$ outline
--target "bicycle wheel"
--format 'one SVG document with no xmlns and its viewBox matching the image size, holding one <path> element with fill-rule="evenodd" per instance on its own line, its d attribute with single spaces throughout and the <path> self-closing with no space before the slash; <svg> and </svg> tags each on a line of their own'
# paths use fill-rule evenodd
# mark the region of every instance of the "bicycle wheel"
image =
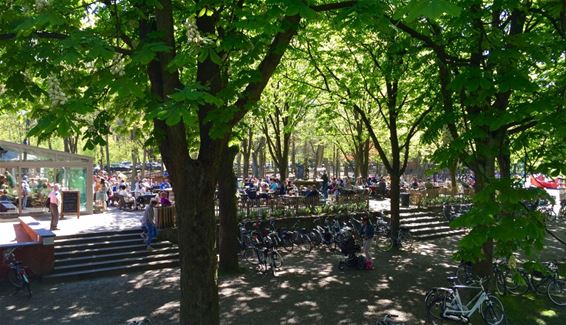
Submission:
<svg viewBox="0 0 566 325">
<path fill-rule="evenodd" d="M 281 267 L 283 262 L 283 258 L 281 254 L 277 251 L 273 251 L 272 254 L 272 259 L 273 265 L 277 268 Z"/>
<path fill-rule="evenodd" d="M 556 213 L 552 208 L 548 207 L 543 207 L 538 210 L 543 214 L 544 214 L 546 222 L 549 223 L 553 223 L 557 221 L 557 217 L 558 217 Z"/>
<path fill-rule="evenodd" d="M 498 270 L 494 271 L 495 281 L 496 292 L 501 295 L 505 295 L 507 292 L 505 277 L 505 275 L 502 271 Z"/>
<path fill-rule="evenodd" d="M 414 241 L 408 230 L 400 230 L 399 233 L 399 241 L 401 248 L 401 249 L 408 250 L 412 250 L 414 243 Z"/>
<path fill-rule="evenodd" d="M 294 245 L 292 240 L 289 238 L 283 238 L 281 241 L 281 245 L 284 250 L 289 253 L 291 253 L 293 250 Z"/>
<path fill-rule="evenodd" d="M 18 270 L 16 268 L 12 268 L 8 274 L 8 279 L 9 281 L 15 288 L 20 289 L 24 286 L 24 283 L 22 277 L 18 274 Z"/>
<path fill-rule="evenodd" d="M 471 264 L 463 262 L 458 266 L 458 268 L 456 272 L 456 276 L 458 280 L 458 284 L 459 283 L 463 285 L 469 285 L 473 283 L 474 277 L 472 273 Z"/>
<path fill-rule="evenodd" d="M 513 274 L 513 272 L 508 272 L 505 277 L 505 286 L 506 290 L 512 294 L 517 295 L 522 295 L 526 293 L 529 289 L 528 280 L 527 275 L 522 273 L 523 272 Z"/>
<path fill-rule="evenodd" d="M 257 250 L 256 248 L 252 246 L 249 246 L 245 248 L 242 254 L 242 259 L 253 265 L 257 265 L 258 263 L 258 255 Z"/>
<path fill-rule="evenodd" d="M 23 272 L 20 276 L 22 280 L 23 286 L 24 289 L 26 290 L 28 298 L 31 298 L 32 294 L 30 282 L 29 277 L 27 274 L 28 273 Z"/>
<path fill-rule="evenodd" d="M 426 324 L 443 324 L 444 320 L 443 316 L 446 306 L 447 297 L 443 296 L 436 296 L 429 300 L 426 306 L 427 310 L 427 319 Z"/>
<path fill-rule="evenodd" d="M 299 234 L 297 238 L 295 242 L 295 243 L 301 251 L 303 251 L 307 253 L 310 253 L 312 249 L 312 243 L 307 235 L 303 234 Z"/>
<path fill-rule="evenodd" d="M 393 246 L 393 242 L 389 236 L 381 235 L 378 235 L 374 236 L 374 246 L 377 251 L 385 252 L 391 250 Z"/>
<path fill-rule="evenodd" d="M 498 298 L 494 296 L 489 294 L 486 300 L 482 302 L 480 308 L 481 314 L 483 319 L 486 324 L 493 325 L 506 324 L 506 318 L 504 308 L 502 302 Z"/>
<path fill-rule="evenodd" d="M 548 295 L 551 301 L 555 304 L 559 306 L 566 306 L 566 281 L 558 279 L 555 279 L 549 283 L 547 290 Z"/>
</svg>

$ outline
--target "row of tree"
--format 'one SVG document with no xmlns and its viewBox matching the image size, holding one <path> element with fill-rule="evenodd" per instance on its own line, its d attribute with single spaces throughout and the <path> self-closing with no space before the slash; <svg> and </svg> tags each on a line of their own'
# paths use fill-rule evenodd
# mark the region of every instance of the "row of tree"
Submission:
<svg viewBox="0 0 566 325">
<path fill-rule="evenodd" d="M 249 1 L 100 0 L 42 1 L 13 0 L 0 3 L 0 79 L 4 96 L 1 109 L 17 111 L 23 104 L 37 123 L 29 135 L 49 138 L 55 134 L 64 137 L 80 134 L 87 150 L 105 144 L 113 124 L 134 125 L 150 136 L 144 144 L 158 147 L 176 192 L 178 221 L 181 262 L 181 323 L 218 324 L 217 251 L 222 271 L 237 268 L 233 162 L 240 149 L 245 171 L 258 145 L 266 148 L 280 171 L 285 176 L 297 129 L 311 131 L 314 138 L 323 129 L 333 135 L 333 158 L 344 152 L 347 142 L 362 176 L 372 146 L 391 178 L 392 235 L 395 239 L 399 224 L 399 181 L 407 166 L 411 151 L 423 142 L 437 145 L 435 161 L 453 169 L 458 161 L 473 170 L 476 180 L 475 209 L 459 222 L 472 230 L 461 243 L 460 256 L 478 262 L 480 272 L 490 273 L 492 255 L 504 255 L 541 246 L 544 232 L 539 218 L 518 213 L 520 200 L 532 195 L 511 187 L 511 161 L 531 156 L 529 169 L 555 174 L 564 173 L 564 121 L 566 7 L 563 1 L 502 0 L 498 1 L 467 0 L 357 1 L 336 2 L 293 0 Z M 325 148 L 319 141 L 302 141 L 305 153 L 310 148 L 319 164 Z M 218 185 L 220 202 L 220 242 L 216 243 L 216 221 L 214 217 L 214 192 Z M 312 111 L 321 124 L 301 124 Z M 253 138 L 263 132 L 259 145 Z"/>
</svg>

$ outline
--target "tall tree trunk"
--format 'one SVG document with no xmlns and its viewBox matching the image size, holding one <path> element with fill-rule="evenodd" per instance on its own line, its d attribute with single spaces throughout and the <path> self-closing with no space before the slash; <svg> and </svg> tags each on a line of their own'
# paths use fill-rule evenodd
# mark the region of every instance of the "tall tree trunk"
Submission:
<svg viewBox="0 0 566 325">
<path fill-rule="evenodd" d="M 235 146 L 231 147 L 224 147 L 223 159 L 220 166 L 218 182 L 218 192 L 220 219 L 219 254 L 220 255 L 219 266 L 219 271 L 229 273 L 238 271 L 238 229 L 236 192 L 237 190 L 236 181 L 236 177 L 233 170 L 233 162 L 235 157 L 238 152 L 238 147 Z"/>
<path fill-rule="evenodd" d="M 143 149 L 143 158 L 141 172 L 141 178 L 145 178 L 145 174 L 147 162 L 147 150 Z"/>
<path fill-rule="evenodd" d="M 290 134 L 284 134 L 283 137 L 283 146 L 282 155 L 278 158 L 279 164 L 278 168 L 279 170 L 281 183 L 284 184 L 288 174 L 288 167 L 289 157 L 290 143 L 291 139 Z"/>
<path fill-rule="evenodd" d="M 243 177 L 242 166 L 242 154 L 239 152 L 238 152 L 235 159 L 236 163 L 236 176 L 239 177 Z"/>
<path fill-rule="evenodd" d="M 455 159 L 449 164 L 449 169 L 451 184 L 451 194 L 454 196 L 458 194 L 458 186 L 456 176 L 457 171 L 458 161 L 459 160 Z"/>
<path fill-rule="evenodd" d="M 250 156 L 252 152 L 253 144 L 253 133 L 252 128 L 249 128 L 248 131 L 247 137 L 243 142 L 243 167 L 242 176 L 243 178 L 247 178 L 249 176 Z M 256 175 L 256 173 L 254 170 L 253 174 Z"/>
<path fill-rule="evenodd" d="M 362 154 L 363 159 L 363 163 L 361 165 L 360 172 L 360 176 L 365 180 L 367 180 L 369 173 L 369 159 L 370 141 L 368 137 L 364 143 L 363 152 L 363 156 Z"/>
<path fill-rule="evenodd" d="M 293 134 L 291 142 L 291 165 L 292 171 L 296 178 L 296 148 L 295 137 Z"/>
<path fill-rule="evenodd" d="M 100 157 L 99 161 L 101 169 L 104 169 L 104 159 L 105 161 L 104 154 L 104 150 L 103 146 L 100 146 Z M 106 169 L 107 172 L 110 172 L 108 171 L 110 170 Z"/>
<path fill-rule="evenodd" d="M 399 231 L 400 221 L 400 206 L 399 208 L 400 200 L 400 177 L 399 172 L 391 171 L 390 174 L 391 187 L 390 192 L 390 205 L 391 227 L 391 234 L 395 248 L 399 248 L 399 243 L 397 240 Z"/>
<path fill-rule="evenodd" d="M 137 172 L 137 166 L 139 162 L 138 155 L 138 151 L 137 151 L 135 142 L 136 138 L 136 133 L 133 129 L 130 133 L 130 139 L 133 144 L 134 142 L 134 144 L 131 151 L 132 167 L 132 169 L 131 188 L 133 189 L 138 175 Z"/>
<path fill-rule="evenodd" d="M 109 173 L 110 173 L 110 162 L 109 145 L 109 137 L 107 133 L 106 138 L 105 152 L 106 154 L 106 168 Z"/>
<path fill-rule="evenodd" d="M 261 149 L 259 153 L 259 164 L 258 169 L 259 177 L 261 178 L 265 178 L 266 157 L 265 147 L 261 145 Z"/>
<path fill-rule="evenodd" d="M 309 159 L 308 161 L 309 154 L 308 145 L 308 141 L 309 140 L 305 139 L 303 145 L 303 170 L 304 172 L 303 179 L 307 179 L 309 178 L 308 174 L 309 168 Z"/>
</svg>

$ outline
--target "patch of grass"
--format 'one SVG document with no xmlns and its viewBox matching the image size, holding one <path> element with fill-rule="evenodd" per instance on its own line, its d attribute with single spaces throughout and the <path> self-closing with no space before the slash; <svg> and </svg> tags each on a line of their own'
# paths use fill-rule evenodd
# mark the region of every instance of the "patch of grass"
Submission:
<svg viewBox="0 0 566 325">
<path fill-rule="evenodd" d="M 548 325 L 561 325 L 566 324 L 566 309 L 555 305 L 548 300 L 546 296 L 539 296 L 529 292 L 527 295 L 519 297 L 509 295 L 500 297 L 503 303 L 508 320 L 508 324 L 527 325 L 533 324 Z"/>
</svg>

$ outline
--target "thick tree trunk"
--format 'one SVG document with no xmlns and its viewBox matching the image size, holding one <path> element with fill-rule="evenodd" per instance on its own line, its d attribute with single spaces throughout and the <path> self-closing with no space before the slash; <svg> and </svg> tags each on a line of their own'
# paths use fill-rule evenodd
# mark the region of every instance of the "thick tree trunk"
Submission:
<svg viewBox="0 0 566 325">
<path fill-rule="evenodd" d="M 395 248 L 399 248 L 399 244 L 397 240 L 399 231 L 400 221 L 400 209 L 399 205 L 400 201 L 400 176 L 398 171 L 391 171 L 390 174 L 391 187 L 390 192 L 390 202 L 391 224 L 391 234 Z"/>
<path fill-rule="evenodd" d="M 181 262 L 181 324 L 219 324 L 218 292 L 216 276 L 217 266 L 217 251 L 215 247 L 216 233 L 216 219 L 214 213 L 214 193 L 216 182 L 215 172 L 216 167 L 201 161 L 196 161 L 183 171 L 181 165 L 174 169 L 182 172 L 175 175 L 173 184 L 176 196 L 183 199 L 176 200 L 176 206 Z M 180 160 L 175 164 L 183 164 L 187 160 Z"/>
<path fill-rule="evenodd" d="M 236 183 L 236 177 L 233 170 L 233 165 L 234 158 L 238 151 L 237 146 L 225 147 L 219 172 L 218 185 L 218 192 L 220 219 L 219 254 L 220 254 L 219 268 L 220 272 L 229 273 L 237 272 L 239 267 L 238 264 L 238 242 L 237 238 L 238 234 L 237 206 L 236 195 L 237 188 Z"/>
<path fill-rule="evenodd" d="M 453 195 L 457 195 L 458 193 L 458 186 L 456 177 L 458 162 L 457 164 L 457 160 L 455 160 L 449 164 L 449 169 L 451 184 L 451 194 Z"/>
</svg>

